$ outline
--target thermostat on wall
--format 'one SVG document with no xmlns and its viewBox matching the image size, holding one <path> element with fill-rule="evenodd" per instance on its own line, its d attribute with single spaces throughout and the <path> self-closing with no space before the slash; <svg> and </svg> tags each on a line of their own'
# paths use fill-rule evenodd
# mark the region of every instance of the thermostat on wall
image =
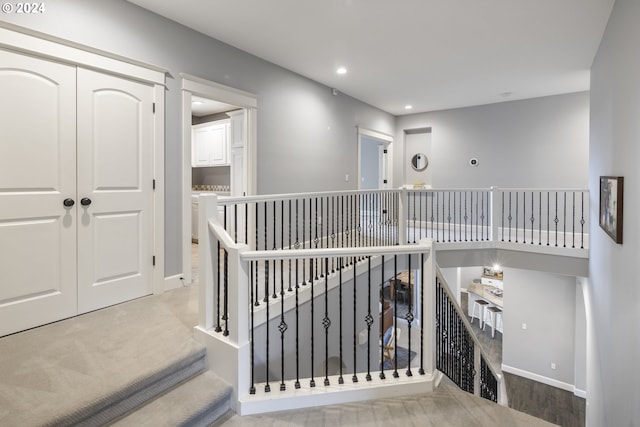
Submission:
<svg viewBox="0 0 640 427">
<path fill-rule="evenodd" d="M 472 166 L 478 166 L 479 162 L 477 158 L 471 158 L 469 161 L 469 165 Z"/>
</svg>

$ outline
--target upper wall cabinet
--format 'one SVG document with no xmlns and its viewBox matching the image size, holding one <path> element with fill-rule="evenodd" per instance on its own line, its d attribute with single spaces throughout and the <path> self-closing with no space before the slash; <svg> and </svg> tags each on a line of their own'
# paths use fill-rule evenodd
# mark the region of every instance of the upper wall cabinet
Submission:
<svg viewBox="0 0 640 427">
<path fill-rule="evenodd" d="M 219 121 L 200 124 L 192 126 L 192 167 L 218 166 L 229 165 L 229 134 L 230 120 Z"/>
</svg>

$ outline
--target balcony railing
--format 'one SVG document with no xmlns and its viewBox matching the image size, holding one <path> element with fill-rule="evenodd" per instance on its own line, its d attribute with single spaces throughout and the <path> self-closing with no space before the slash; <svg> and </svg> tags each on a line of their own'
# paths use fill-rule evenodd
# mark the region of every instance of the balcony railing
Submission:
<svg viewBox="0 0 640 427">
<path fill-rule="evenodd" d="M 430 238 L 443 249 L 451 246 L 468 248 L 470 244 L 491 242 L 497 247 L 559 254 L 564 249 L 575 249 L 564 253 L 586 258 L 588 253 L 589 193 L 584 189 L 512 189 L 491 187 L 487 189 L 412 189 L 339 192 L 248 197 L 235 199 L 225 198 L 219 201 L 221 223 L 236 243 L 245 243 L 254 250 L 283 249 L 307 249 L 372 246 L 415 243 L 423 238 Z"/>
<path fill-rule="evenodd" d="M 249 413 L 362 399 L 364 395 L 380 397 L 380 389 L 391 394 L 428 391 L 440 370 L 465 390 L 499 402 L 501 380 L 484 357 L 468 323 L 435 265 L 434 249 L 486 247 L 534 247 L 536 251 L 563 250 L 585 256 L 588 239 L 583 230 L 588 226 L 588 194 L 582 190 L 507 190 L 494 188 L 474 190 L 393 190 L 218 199 L 214 196 L 200 196 L 200 319 L 197 335 L 211 344 L 213 369 L 234 385 L 238 413 Z M 395 306 L 391 330 L 404 330 L 408 357 L 406 366 L 399 367 L 397 352 L 391 359 L 394 364 L 385 365 L 383 300 L 399 271 L 411 272 L 409 306 L 401 315 Z M 390 296 L 396 305 L 399 297 L 391 292 Z"/>
</svg>

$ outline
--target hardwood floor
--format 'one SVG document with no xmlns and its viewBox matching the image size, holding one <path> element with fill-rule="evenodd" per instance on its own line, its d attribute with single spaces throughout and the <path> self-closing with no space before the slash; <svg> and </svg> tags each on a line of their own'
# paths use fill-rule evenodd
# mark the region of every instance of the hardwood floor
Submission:
<svg viewBox="0 0 640 427">
<path fill-rule="evenodd" d="M 585 425 L 586 401 L 570 392 L 519 376 L 502 372 L 501 368 L 502 362 L 502 333 L 496 332 L 495 339 L 491 339 L 491 333 L 489 327 L 485 331 L 481 331 L 477 319 L 471 324 L 475 334 L 494 368 L 504 376 L 508 399 L 509 407 L 552 423 L 567 427 L 581 427 Z M 461 306 L 466 314 L 467 311 L 467 293 L 461 293 Z"/>
</svg>

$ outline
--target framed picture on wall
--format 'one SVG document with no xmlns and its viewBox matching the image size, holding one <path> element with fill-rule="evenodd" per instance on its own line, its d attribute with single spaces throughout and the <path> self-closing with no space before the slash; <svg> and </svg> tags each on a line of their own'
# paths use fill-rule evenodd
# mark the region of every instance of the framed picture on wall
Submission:
<svg viewBox="0 0 640 427">
<path fill-rule="evenodd" d="M 624 177 L 600 176 L 600 183 L 599 225 L 616 243 L 622 244 L 623 222 L 623 189 Z"/>
</svg>

